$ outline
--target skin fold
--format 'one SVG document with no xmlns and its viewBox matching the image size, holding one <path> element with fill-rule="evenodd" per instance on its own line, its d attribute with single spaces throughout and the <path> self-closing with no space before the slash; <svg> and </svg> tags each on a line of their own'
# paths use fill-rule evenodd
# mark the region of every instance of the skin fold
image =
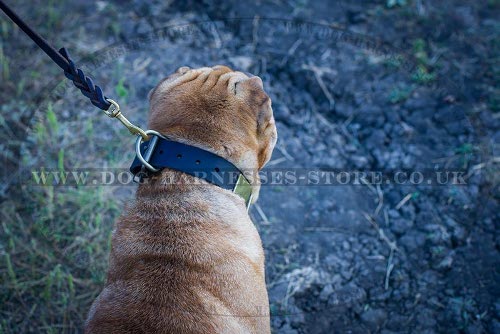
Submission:
<svg viewBox="0 0 500 334">
<path fill-rule="evenodd" d="M 85 327 L 85 333 L 270 333 L 269 305 L 265 282 L 264 254 L 260 237 L 246 210 L 243 199 L 229 191 L 183 173 L 165 168 L 138 188 L 135 200 L 127 206 L 117 223 L 113 234 L 107 281 L 103 290 L 91 307 Z M 259 171 L 270 158 L 277 138 L 270 97 L 264 92 L 261 78 L 237 72 L 223 65 L 196 69 L 182 67 L 159 83 L 150 93 L 149 128 L 158 131 L 171 139 L 208 150 L 225 158 L 242 170 Z M 254 201 L 258 198 L 259 186 L 258 177 L 251 177 Z"/>
</svg>

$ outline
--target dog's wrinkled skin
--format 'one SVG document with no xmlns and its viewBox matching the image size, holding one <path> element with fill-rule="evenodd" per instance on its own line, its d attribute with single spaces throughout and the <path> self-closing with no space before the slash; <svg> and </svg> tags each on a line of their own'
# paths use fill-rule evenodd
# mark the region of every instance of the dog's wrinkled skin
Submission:
<svg viewBox="0 0 500 334">
<path fill-rule="evenodd" d="M 90 309 L 85 331 L 91 333 L 270 333 L 269 307 L 264 274 L 264 255 L 260 238 L 246 211 L 243 199 L 229 191 L 202 181 L 192 185 L 193 177 L 166 168 L 158 176 L 139 186 L 135 201 L 118 221 L 113 236 L 108 275 L 105 287 Z M 260 77 L 251 77 L 223 66 L 210 68 L 190 69 L 184 66 L 162 81 L 150 94 L 150 111 L 149 128 L 159 131 L 172 139 L 205 149 L 222 156 L 243 170 L 260 170 L 270 158 L 277 136 L 270 100 L 264 91 Z M 258 197 L 259 186 L 257 179 L 252 179 L 254 199 Z"/>
</svg>

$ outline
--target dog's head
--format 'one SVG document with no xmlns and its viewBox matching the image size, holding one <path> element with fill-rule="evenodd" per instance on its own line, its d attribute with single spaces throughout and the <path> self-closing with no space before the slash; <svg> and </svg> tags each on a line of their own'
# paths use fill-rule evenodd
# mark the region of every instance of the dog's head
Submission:
<svg viewBox="0 0 500 334">
<path fill-rule="evenodd" d="M 277 133 L 269 96 L 264 92 L 262 81 L 259 77 L 247 75 L 224 66 L 196 68 L 181 67 L 176 72 L 162 80 L 149 94 L 150 106 L 149 128 L 157 131 L 172 139 L 206 149 L 230 161 L 242 170 L 260 170 L 269 160 L 277 139 Z M 258 178 L 250 180 L 254 185 L 254 199 L 258 194 Z"/>
</svg>

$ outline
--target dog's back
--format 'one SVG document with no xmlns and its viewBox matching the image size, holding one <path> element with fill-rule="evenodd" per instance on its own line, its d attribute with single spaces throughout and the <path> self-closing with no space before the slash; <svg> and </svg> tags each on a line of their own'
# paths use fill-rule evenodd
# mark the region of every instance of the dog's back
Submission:
<svg viewBox="0 0 500 334">
<path fill-rule="evenodd" d="M 205 184 L 180 187 L 176 185 L 162 185 L 167 178 L 172 182 L 172 174 L 180 178 L 179 172 L 163 171 L 162 178 L 140 187 L 135 201 L 117 223 L 112 242 L 108 276 L 106 286 L 92 307 L 86 332 L 99 333 L 243 333 L 250 331 L 256 333 L 269 333 L 268 302 L 264 281 L 264 256 L 259 235 L 250 219 L 240 198 L 236 195 L 212 185 Z M 185 180 L 190 176 L 182 175 Z"/>
<path fill-rule="evenodd" d="M 269 306 L 265 282 L 263 249 L 259 235 L 248 215 L 243 198 L 227 190 L 180 172 L 167 169 L 138 187 L 136 198 L 119 220 L 113 235 L 107 282 L 104 289 L 92 306 L 86 325 L 86 333 L 270 333 Z M 269 159 L 276 141 L 276 130 L 269 97 L 263 90 L 261 80 L 222 66 L 194 70 L 182 68 L 159 84 L 150 94 L 151 108 L 149 127 L 173 139 L 208 150 L 228 160 L 241 170 L 259 171 Z M 253 199 L 257 199 L 259 184 L 257 176 L 251 178 Z"/>
</svg>

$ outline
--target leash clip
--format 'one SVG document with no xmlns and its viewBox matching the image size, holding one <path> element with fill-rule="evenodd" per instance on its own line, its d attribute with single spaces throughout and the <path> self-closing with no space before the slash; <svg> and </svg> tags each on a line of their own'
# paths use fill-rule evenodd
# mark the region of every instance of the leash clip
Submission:
<svg viewBox="0 0 500 334">
<path fill-rule="evenodd" d="M 113 118 L 117 118 L 131 133 L 135 135 L 139 135 L 144 140 L 148 140 L 149 138 L 148 134 L 144 130 L 137 126 L 133 124 L 121 113 L 119 104 L 115 101 L 106 97 L 107 102 L 112 103 L 108 109 L 103 111 L 108 117 Z"/>
</svg>

